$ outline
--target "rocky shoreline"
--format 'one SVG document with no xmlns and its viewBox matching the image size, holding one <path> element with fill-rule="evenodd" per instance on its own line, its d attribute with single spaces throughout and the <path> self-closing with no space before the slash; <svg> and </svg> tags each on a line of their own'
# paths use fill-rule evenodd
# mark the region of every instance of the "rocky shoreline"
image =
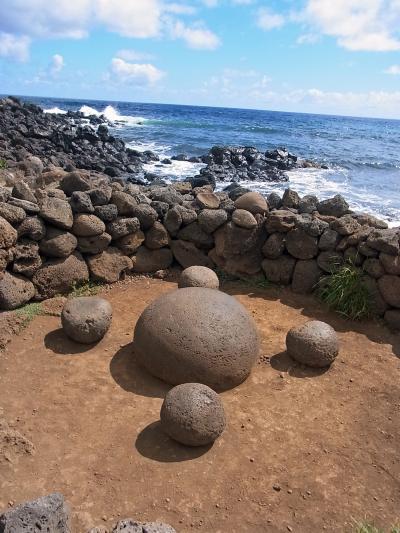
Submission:
<svg viewBox="0 0 400 533">
<path fill-rule="evenodd" d="M 399 228 L 388 229 L 386 223 L 366 214 L 354 213 L 341 195 L 322 201 L 310 194 L 302 198 L 294 191 L 288 188 L 282 197 L 273 192 L 266 197 L 239 186 L 235 181 L 243 167 L 253 173 L 249 160 L 259 161 L 259 173 L 264 163 L 274 169 L 275 177 L 283 179 L 285 169 L 308 164 L 280 149 L 259 157 L 259 152 L 249 148 L 213 148 L 205 161 L 206 166 L 198 176 L 168 185 L 158 179 L 143 182 L 143 165 L 152 155 L 136 154 L 124 149 L 126 168 L 136 169 L 129 180 L 97 168 L 76 168 L 75 164 L 110 165 L 121 141 L 89 140 L 81 136 L 73 141 L 71 152 L 53 143 L 65 128 L 76 128 L 80 135 L 87 134 L 86 126 L 70 124 L 77 117 L 57 118 L 57 128 L 43 131 L 28 122 L 32 113 L 37 113 L 49 128 L 54 119 L 43 117 L 36 107 L 7 98 L 0 102 L 0 158 L 6 162 L 0 172 L 0 310 L 11 310 L 30 302 L 66 293 L 74 286 L 91 280 L 112 284 L 128 273 L 156 273 L 160 276 L 174 264 L 184 268 L 201 265 L 221 270 L 232 276 L 259 279 L 286 286 L 299 293 L 312 293 L 322 276 L 330 274 L 339 265 L 349 261 L 363 270 L 375 315 L 383 316 L 391 326 L 400 328 L 400 257 Z M 215 181 L 220 181 L 225 169 L 231 183 L 221 192 L 214 192 Z M 25 117 L 15 123 L 15 129 L 4 131 L 12 111 Z M 18 132 L 18 127 L 24 124 L 30 135 Z M 103 125 L 99 123 L 96 135 L 100 140 Z"/>
</svg>

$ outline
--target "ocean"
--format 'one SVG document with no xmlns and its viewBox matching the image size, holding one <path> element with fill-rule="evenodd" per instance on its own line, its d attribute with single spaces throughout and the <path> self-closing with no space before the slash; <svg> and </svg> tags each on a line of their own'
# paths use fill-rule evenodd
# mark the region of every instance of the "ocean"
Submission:
<svg viewBox="0 0 400 533">
<path fill-rule="evenodd" d="M 294 154 L 327 165 L 328 169 L 302 169 L 289 172 L 289 183 L 275 183 L 241 182 L 245 187 L 265 193 L 276 191 L 282 193 L 286 187 L 291 187 L 301 195 L 316 194 L 321 200 L 339 193 L 344 195 L 352 209 L 371 213 L 387 221 L 391 227 L 400 225 L 400 121 L 392 120 L 346 117 L 241 109 L 172 105 L 24 97 L 28 101 L 38 104 L 47 112 L 62 113 L 68 110 L 81 111 L 86 114 L 104 114 L 114 125 L 111 129 L 114 135 L 124 140 L 127 145 L 139 150 L 151 150 L 163 157 L 184 153 L 189 156 L 204 155 L 213 145 L 252 146 L 262 150 L 285 146 Z M 156 173 L 170 180 L 179 179 L 197 174 L 202 165 L 175 161 L 173 165 L 163 166 L 156 163 L 147 166 L 148 170 Z"/>
</svg>

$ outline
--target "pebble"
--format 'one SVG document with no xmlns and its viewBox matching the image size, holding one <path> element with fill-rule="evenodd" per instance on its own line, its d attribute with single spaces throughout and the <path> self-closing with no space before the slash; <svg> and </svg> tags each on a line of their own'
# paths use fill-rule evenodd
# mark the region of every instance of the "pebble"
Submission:
<svg viewBox="0 0 400 533">
<path fill-rule="evenodd" d="M 281 492 L 281 486 L 278 484 L 274 484 L 273 487 L 274 490 L 279 492 L 280 490 Z"/>
</svg>

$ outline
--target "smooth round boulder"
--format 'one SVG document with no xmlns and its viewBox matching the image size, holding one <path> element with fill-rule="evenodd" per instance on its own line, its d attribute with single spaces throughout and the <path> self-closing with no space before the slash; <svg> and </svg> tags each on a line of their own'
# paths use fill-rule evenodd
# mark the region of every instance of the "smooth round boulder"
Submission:
<svg viewBox="0 0 400 533">
<path fill-rule="evenodd" d="M 162 405 L 160 415 L 162 429 L 168 436 L 182 444 L 189 446 L 203 446 L 212 443 L 221 435 L 225 428 L 226 424 L 226 420 L 222 401 L 216 392 L 207 386 L 199 383 L 186 383 L 177 386 L 170 390 L 167 394 Z"/>
<path fill-rule="evenodd" d="M 196 287 L 200 287 L 212 289 L 219 289 L 219 281 L 218 277 L 214 271 L 204 266 L 192 266 L 185 269 L 182 273 L 179 280 L 178 285 L 179 288 Z"/>
<path fill-rule="evenodd" d="M 134 339 L 134 349 L 137 361 L 156 377 L 174 385 L 191 382 L 203 383 L 216 390 L 224 390 L 237 386 L 248 377 L 259 353 L 259 338 L 254 321 L 246 309 L 234 298 L 222 292 L 212 289 L 196 287 L 189 287 L 176 290 L 163 295 L 151 303 L 140 316 L 135 328 Z"/>
<path fill-rule="evenodd" d="M 68 337 L 77 342 L 85 344 L 91 344 L 99 341 L 104 337 L 110 326 L 112 318 L 112 308 L 110 304 L 107 300 L 97 297 L 80 297 L 68 299 L 62 311 L 61 320 L 63 329 Z"/>
<path fill-rule="evenodd" d="M 335 359 L 339 352 L 339 344 L 336 332 L 330 325 L 320 321 L 310 321 L 302 325 L 292 328 L 288 333 L 286 339 L 287 352 L 293 359 L 302 364 L 316 368 L 323 368 L 329 366 Z"/>
</svg>

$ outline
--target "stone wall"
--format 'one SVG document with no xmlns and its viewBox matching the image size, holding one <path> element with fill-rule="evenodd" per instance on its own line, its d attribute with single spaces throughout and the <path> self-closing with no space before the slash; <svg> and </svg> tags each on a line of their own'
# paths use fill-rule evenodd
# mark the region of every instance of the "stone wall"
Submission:
<svg viewBox="0 0 400 533">
<path fill-rule="evenodd" d="M 311 293 L 321 276 L 331 272 L 334 266 L 348 260 L 363 268 L 376 314 L 383 317 L 393 326 L 400 326 L 400 280 L 399 229 L 388 229 L 385 223 L 369 215 L 352 213 L 342 196 L 319 202 L 315 196 L 300 197 L 288 188 L 281 199 L 275 192 L 265 197 L 232 184 L 223 192 L 213 192 L 210 186 L 193 188 L 190 183 L 178 182 L 170 186 L 139 186 L 115 181 L 83 171 L 65 172 L 59 168 L 43 173 L 31 189 L 24 181 L 16 182 L 13 187 L 0 187 L 0 310 L 14 309 L 32 300 L 42 300 L 68 291 L 74 285 L 90 280 L 108 283 L 116 282 L 127 272 L 148 273 L 167 269 L 175 262 L 184 268 L 193 265 L 203 265 L 223 270 L 229 274 L 240 277 L 264 275 L 269 281 L 282 285 L 291 285 L 293 292 Z"/>
</svg>

